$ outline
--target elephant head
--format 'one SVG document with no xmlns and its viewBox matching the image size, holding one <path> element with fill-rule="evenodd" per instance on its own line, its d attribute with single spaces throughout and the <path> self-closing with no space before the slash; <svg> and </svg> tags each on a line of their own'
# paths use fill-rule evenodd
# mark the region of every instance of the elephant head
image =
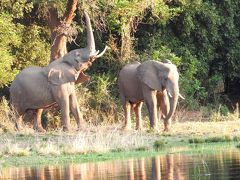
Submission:
<svg viewBox="0 0 240 180">
<path fill-rule="evenodd" d="M 164 91 L 162 90 L 166 89 L 170 97 L 170 109 L 168 114 L 166 118 L 165 119 L 167 120 L 171 118 L 175 111 L 177 105 L 179 94 L 179 88 L 178 83 L 179 75 L 177 69 L 175 65 L 170 63 L 163 63 L 151 60 L 152 61 L 146 61 L 141 64 L 138 68 L 137 73 L 138 71 L 138 77 L 140 80 L 142 82 L 152 89 L 155 90 L 160 91 Z"/>
<path fill-rule="evenodd" d="M 86 22 L 87 36 L 87 47 L 78 49 L 71 51 L 65 55 L 62 59 L 64 60 L 62 61 L 72 65 L 77 71 L 84 70 L 89 66 L 90 66 L 93 61 L 97 58 L 101 57 L 104 54 L 108 47 L 106 46 L 104 50 L 99 54 L 99 51 L 96 51 L 95 46 L 95 42 L 93 32 L 91 25 L 90 19 L 87 13 L 87 12 L 84 11 L 85 18 Z M 85 63 L 85 67 L 80 67 L 84 65 Z"/>
<path fill-rule="evenodd" d="M 57 85 L 69 82 L 81 83 L 85 81 L 88 81 L 89 77 L 83 73 L 88 67 L 92 65 L 92 63 L 95 59 L 100 57 L 104 54 L 108 47 L 106 46 L 104 50 L 100 53 L 95 48 L 95 42 L 91 25 L 90 19 L 87 13 L 85 11 L 84 13 L 86 22 L 87 38 L 87 47 L 73 50 L 66 54 L 61 58 L 49 64 L 47 72 L 48 72 L 48 80 L 53 84 Z M 68 67 L 64 66 L 67 65 Z"/>
</svg>

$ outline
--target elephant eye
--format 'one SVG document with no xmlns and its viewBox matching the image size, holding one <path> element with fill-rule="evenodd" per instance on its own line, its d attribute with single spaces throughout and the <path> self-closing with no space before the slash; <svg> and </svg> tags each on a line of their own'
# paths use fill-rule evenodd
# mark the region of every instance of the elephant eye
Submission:
<svg viewBox="0 0 240 180">
<path fill-rule="evenodd" d="M 78 57 L 80 56 L 80 53 L 78 52 L 77 51 L 75 55 Z"/>
<path fill-rule="evenodd" d="M 73 59 L 76 60 L 74 61 L 78 63 L 78 59 L 77 58 Z"/>
</svg>

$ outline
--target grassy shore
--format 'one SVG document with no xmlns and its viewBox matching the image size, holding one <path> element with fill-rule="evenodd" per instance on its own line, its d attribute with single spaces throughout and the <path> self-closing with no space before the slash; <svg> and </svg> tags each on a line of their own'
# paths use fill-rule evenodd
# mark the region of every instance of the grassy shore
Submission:
<svg viewBox="0 0 240 180">
<path fill-rule="evenodd" d="M 54 164 L 59 164 L 73 162 L 77 163 L 93 161 L 111 160 L 114 159 L 145 156 L 154 156 L 158 154 L 177 153 L 205 153 L 218 150 L 219 151 L 236 148 L 240 139 L 240 120 L 233 120 L 235 121 L 211 122 L 174 122 L 173 125 L 172 131 L 167 133 L 162 132 L 153 132 L 148 129 L 141 131 L 122 131 L 120 124 L 111 125 L 91 126 L 80 132 L 65 133 L 60 131 L 54 131 L 44 134 L 34 133 L 30 128 L 20 133 L 12 132 L 1 132 L 0 137 L 0 167 L 13 166 L 28 166 Z"/>
</svg>

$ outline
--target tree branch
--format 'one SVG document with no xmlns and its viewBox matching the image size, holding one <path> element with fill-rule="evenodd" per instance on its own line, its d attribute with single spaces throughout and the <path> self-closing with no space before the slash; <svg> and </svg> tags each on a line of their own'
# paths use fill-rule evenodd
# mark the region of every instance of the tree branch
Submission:
<svg viewBox="0 0 240 180">
<path fill-rule="evenodd" d="M 67 8 L 64 15 L 64 20 L 67 24 L 71 24 L 72 21 L 74 17 L 74 13 L 77 7 L 78 0 L 68 0 L 67 7 Z"/>
</svg>

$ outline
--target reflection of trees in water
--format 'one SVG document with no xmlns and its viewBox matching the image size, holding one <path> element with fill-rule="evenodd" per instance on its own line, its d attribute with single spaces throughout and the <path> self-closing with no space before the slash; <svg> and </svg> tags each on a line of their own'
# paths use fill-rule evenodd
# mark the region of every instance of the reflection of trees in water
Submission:
<svg viewBox="0 0 240 180">
<path fill-rule="evenodd" d="M 214 178 L 221 178 L 222 176 L 229 177 L 229 174 L 239 177 L 240 175 L 240 159 L 239 154 L 228 152 L 230 153 L 220 153 L 216 155 L 204 155 L 205 162 L 201 156 L 188 156 L 173 154 L 151 158 L 130 159 L 125 161 L 103 162 L 96 163 L 76 164 L 72 164 L 65 166 L 52 166 L 28 168 L 14 168 L 2 169 L 1 179 L 30 179 L 38 179 L 42 180 L 49 179 L 66 179 L 70 180 L 79 179 L 83 180 L 100 179 L 126 179 L 133 180 L 138 179 L 145 180 L 149 179 L 168 180 L 179 180 L 195 178 L 199 178 L 207 174 L 217 171 L 220 174 L 214 174 Z M 209 179 L 213 177 L 209 175 Z"/>
</svg>

